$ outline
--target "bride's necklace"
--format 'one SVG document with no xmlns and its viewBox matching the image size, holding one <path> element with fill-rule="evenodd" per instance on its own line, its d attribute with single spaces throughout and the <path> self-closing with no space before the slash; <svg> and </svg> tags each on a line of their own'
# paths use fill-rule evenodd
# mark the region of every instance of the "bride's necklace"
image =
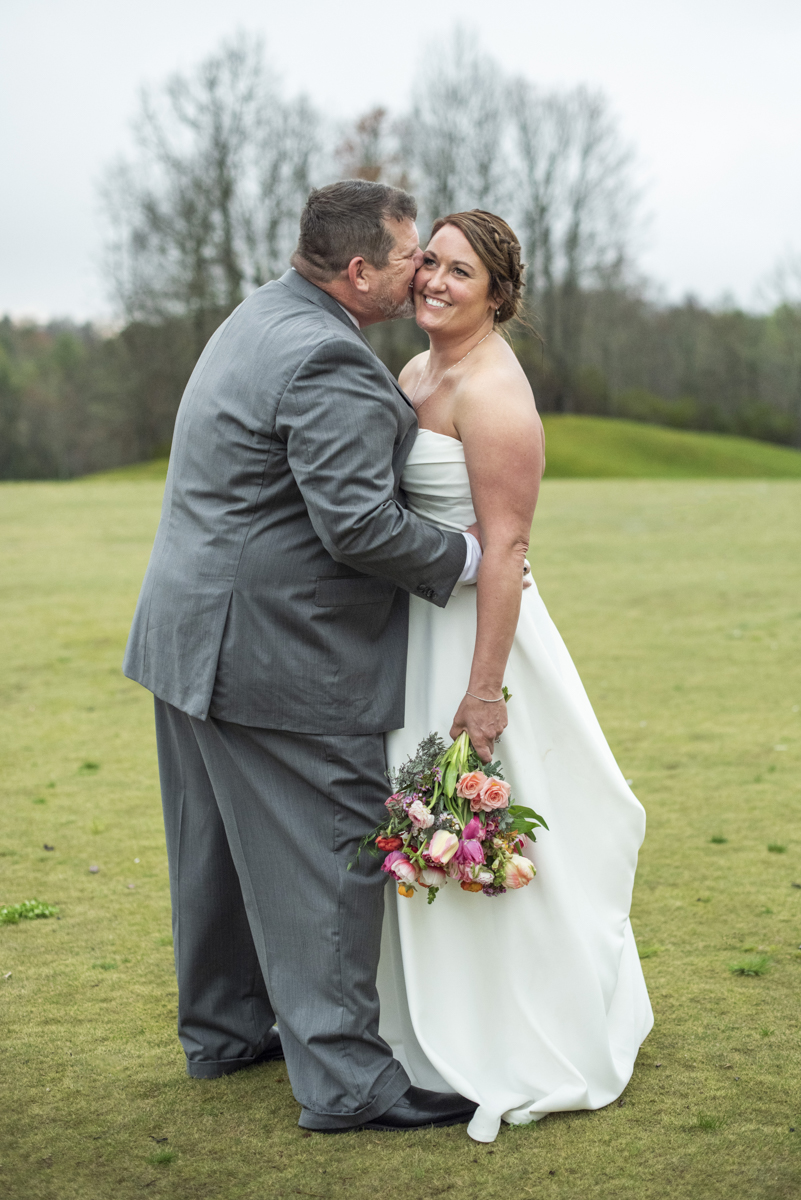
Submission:
<svg viewBox="0 0 801 1200">
<path fill-rule="evenodd" d="M 414 402 L 425 372 L 424 368 L 418 380 L 411 398 L 411 402 L 414 408 L 419 409 L 431 397 L 441 384 L 445 376 L 468 357 L 470 353 L 480 345 L 494 330 L 490 329 L 487 334 L 483 337 L 459 360 L 444 371 L 435 385 L 419 404 L 415 406 Z"/>
</svg>

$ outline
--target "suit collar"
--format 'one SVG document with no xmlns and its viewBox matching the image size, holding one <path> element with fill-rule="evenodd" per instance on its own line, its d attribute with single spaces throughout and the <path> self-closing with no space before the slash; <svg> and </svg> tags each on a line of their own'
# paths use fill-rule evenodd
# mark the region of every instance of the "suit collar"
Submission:
<svg viewBox="0 0 801 1200">
<path fill-rule="evenodd" d="M 339 303 L 321 289 L 309 281 L 293 268 L 289 268 L 277 281 L 297 294 L 325 309 L 334 316 L 348 329 L 353 333 L 375 354 L 371 343 L 354 323 Z M 381 364 L 387 376 L 403 400 L 412 408 L 411 402 L 387 367 L 382 362 Z"/>
<path fill-rule="evenodd" d="M 372 350 L 369 342 L 359 328 L 344 310 L 341 305 L 324 291 L 305 278 L 293 268 L 289 268 L 278 281 L 306 299 L 324 308 L 338 319 L 347 328 L 353 331 Z"/>
</svg>

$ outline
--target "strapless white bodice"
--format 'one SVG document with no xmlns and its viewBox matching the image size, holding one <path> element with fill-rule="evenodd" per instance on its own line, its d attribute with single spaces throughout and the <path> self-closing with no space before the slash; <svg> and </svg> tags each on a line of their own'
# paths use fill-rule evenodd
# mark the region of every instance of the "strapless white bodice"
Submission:
<svg viewBox="0 0 801 1200">
<path fill-rule="evenodd" d="M 409 510 L 422 519 L 443 529 L 462 532 L 476 521 L 463 446 L 457 439 L 421 427 L 403 472 L 400 485 L 406 494 Z"/>
</svg>

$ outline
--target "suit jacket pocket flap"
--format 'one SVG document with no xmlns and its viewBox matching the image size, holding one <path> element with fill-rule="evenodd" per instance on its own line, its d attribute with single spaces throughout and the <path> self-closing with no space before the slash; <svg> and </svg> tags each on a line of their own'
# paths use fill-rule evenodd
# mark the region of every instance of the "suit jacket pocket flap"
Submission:
<svg viewBox="0 0 801 1200">
<path fill-rule="evenodd" d="M 318 577 L 316 587 L 314 602 L 315 606 L 328 607 L 387 603 L 391 601 L 397 586 L 389 580 L 368 577 L 354 578 Z"/>
</svg>

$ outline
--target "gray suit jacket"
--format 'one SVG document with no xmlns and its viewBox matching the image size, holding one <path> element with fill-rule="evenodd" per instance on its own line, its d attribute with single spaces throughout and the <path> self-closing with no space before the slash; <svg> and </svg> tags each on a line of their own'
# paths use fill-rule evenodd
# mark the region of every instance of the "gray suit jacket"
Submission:
<svg viewBox="0 0 801 1200">
<path fill-rule="evenodd" d="M 464 565 L 467 550 L 462 535 L 439 530 L 404 510 L 399 478 L 418 431 L 414 410 L 396 382 L 336 301 L 292 270 L 247 298 L 212 337 L 190 378 L 178 412 L 161 519 L 126 650 L 123 671 L 164 700 L 195 717 L 213 716 L 247 725 L 309 733 L 374 733 L 403 725 L 409 591 L 444 607 Z"/>
</svg>

